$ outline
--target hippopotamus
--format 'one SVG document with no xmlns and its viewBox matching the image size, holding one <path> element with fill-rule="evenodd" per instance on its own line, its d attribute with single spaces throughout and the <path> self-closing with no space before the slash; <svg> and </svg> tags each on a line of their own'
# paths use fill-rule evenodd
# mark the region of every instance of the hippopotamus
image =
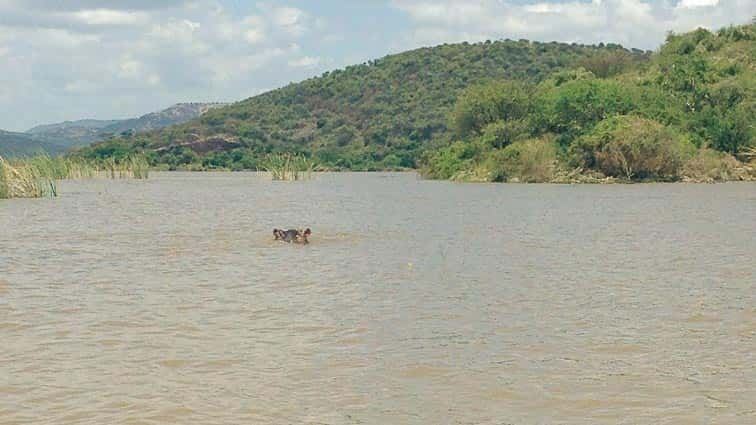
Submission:
<svg viewBox="0 0 756 425">
<path fill-rule="evenodd" d="M 273 231 L 274 239 L 279 240 L 290 243 L 309 244 L 308 237 L 312 233 L 310 229 L 301 230 L 292 229 L 284 230 L 275 228 Z"/>
</svg>

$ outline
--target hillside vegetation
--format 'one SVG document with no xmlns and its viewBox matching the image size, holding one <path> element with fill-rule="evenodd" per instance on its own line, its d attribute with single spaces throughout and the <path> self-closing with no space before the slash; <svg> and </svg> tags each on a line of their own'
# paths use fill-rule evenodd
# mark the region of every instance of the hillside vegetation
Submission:
<svg viewBox="0 0 756 425">
<path fill-rule="evenodd" d="M 448 147 L 426 153 L 422 166 L 423 174 L 430 178 L 479 181 L 557 182 L 623 180 L 694 180 L 699 181 L 753 179 L 754 168 L 745 164 L 756 152 L 756 25 L 752 24 L 712 32 L 702 29 L 680 35 L 670 34 L 666 42 L 646 65 L 606 78 L 581 68 L 556 74 L 541 82 L 507 81 L 472 86 L 457 102 L 450 120 L 457 141 Z"/>
<path fill-rule="evenodd" d="M 610 77 L 646 61 L 649 54 L 636 50 L 630 51 L 616 45 L 585 46 L 556 43 L 539 43 L 522 40 L 446 45 L 416 50 L 327 73 L 321 76 L 266 93 L 226 107 L 213 110 L 185 124 L 150 133 L 113 138 L 83 150 L 81 154 L 92 158 L 119 157 L 142 151 L 146 152 L 155 164 L 171 168 L 207 169 L 211 168 L 258 169 L 266 155 L 284 152 L 305 155 L 328 168 L 362 170 L 415 168 L 423 154 L 449 145 L 455 136 L 448 128 L 448 117 L 460 93 L 469 86 L 504 79 L 538 83 L 558 71 L 583 67 L 602 77 Z"/>
</svg>

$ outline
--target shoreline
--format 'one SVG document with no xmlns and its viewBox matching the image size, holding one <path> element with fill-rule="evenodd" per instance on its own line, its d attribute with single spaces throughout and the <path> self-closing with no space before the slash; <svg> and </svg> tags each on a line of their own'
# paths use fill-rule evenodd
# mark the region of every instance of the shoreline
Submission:
<svg viewBox="0 0 756 425">
<path fill-rule="evenodd" d="M 756 174 L 744 174 L 726 179 L 684 177 L 675 180 L 653 179 L 647 179 L 631 180 L 613 177 L 597 176 L 582 174 L 578 175 L 560 176 L 548 181 L 528 182 L 515 178 L 504 181 L 493 181 L 463 176 L 459 176 L 448 179 L 425 178 L 419 169 L 402 169 L 400 170 L 338 170 L 316 171 L 312 172 L 313 177 L 322 174 L 342 174 L 346 173 L 365 174 L 416 174 L 419 180 L 472 184 L 515 184 L 519 185 L 538 184 L 573 185 L 581 184 L 590 185 L 611 185 L 656 184 L 714 184 L 743 182 L 748 183 L 756 182 Z M 187 169 L 167 170 L 159 168 L 151 168 L 150 173 L 187 173 L 198 174 L 207 173 L 228 174 L 241 173 L 270 174 L 270 172 L 262 170 L 199 169 Z M 751 167 L 750 173 L 756 173 L 756 169 Z"/>
</svg>

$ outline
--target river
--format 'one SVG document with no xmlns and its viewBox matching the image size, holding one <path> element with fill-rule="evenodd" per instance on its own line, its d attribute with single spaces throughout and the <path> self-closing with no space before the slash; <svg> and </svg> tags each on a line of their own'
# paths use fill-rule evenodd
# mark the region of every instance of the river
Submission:
<svg viewBox="0 0 756 425">
<path fill-rule="evenodd" d="M 410 173 L 324 174 L 305 182 L 272 182 L 255 173 L 153 173 L 148 181 L 95 180 L 60 183 L 58 198 L 0 201 L 0 424 L 756 424 L 756 184 L 522 185 L 476 184 L 424 181 Z M 273 227 L 311 227 L 310 246 L 273 242 Z"/>
</svg>

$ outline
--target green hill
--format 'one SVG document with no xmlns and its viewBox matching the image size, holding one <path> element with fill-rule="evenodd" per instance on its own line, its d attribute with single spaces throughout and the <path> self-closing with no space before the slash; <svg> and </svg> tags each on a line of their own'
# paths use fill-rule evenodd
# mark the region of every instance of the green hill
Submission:
<svg viewBox="0 0 756 425">
<path fill-rule="evenodd" d="M 583 66 L 603 76 L 610 76 L 647 61 L 648 53 L 637 50 L 627 50 L 617 45 L 588 46 L 573 44 L 531 42 L 523 40 L 454 44 L 414 50 L 336 71 L 254 97 L 226 107 L 215 109 L 188 123 L 141 135 L 110 139 L 83 150 L 82 155 L 98 158 L 111 156 L 122 157 L 137 151 L 146 151 L 154 164 L 166 164 L 171 168 L 189 167 L 208 168 L 255 169 L 266 153 L 294 152 L 306 154 L 325 166 L 355 170 L 415 167 L 423 152 L 448 145 L 453 139 L 447 127 L 448 116 L 460 93 L 470 85 L 501 79 L 511 79 L 538 82 L 557 71 Z"/>
</svg>

